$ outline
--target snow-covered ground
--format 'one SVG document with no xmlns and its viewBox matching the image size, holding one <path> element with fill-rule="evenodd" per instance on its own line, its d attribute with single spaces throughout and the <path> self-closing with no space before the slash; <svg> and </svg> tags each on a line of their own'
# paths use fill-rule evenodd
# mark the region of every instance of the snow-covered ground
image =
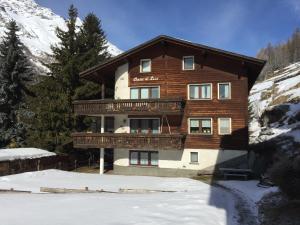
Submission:
<svg viewBox="0 0 300 225">
<path fill-rule="evenodd" d="M 10 149 L 0 149 L 0 161 L 4 161 L 20 159 L 31 159 L 36 158 L 47 157 L 56 155 L 55 153 L 40 149 L 34 148 L 14 148 Z"/>
<path fill-rule="evenodd" d="M 202 182 L 186 178 L 173 178 L 129 176 L 87 174 L 55 170 L 47 170 L 36 172 L 29 172 L 15 175 L 0 177 L 0 189 L 13 188 L 17 190 L 30 190 L 34 194 L 12 194 L 4 193 L 0 194 L 0 210 L 1 224 L 14 225 L 28 224 L 33 225 L 63 225 L 126 224 L 157 224 L 162 225 L 166 224 L 213 225 L 233 225 L 237 224 L 239 214 L 236 208 L 236 200 L 235 195 L 228 191 L 218 187 L 213 187 Z M 49 194 L 40 192 L 40 187 L 75 188 L 103 189 L 109 191 L 117 191 L 122 188 L 178 191 L 173 193 L 121 194 L 117 193 L 79 194 Z M 247 187 L 247 192 L 251 193 L 251 187 L 246 184 L 239 187 Z M 240 186 L 238 181 L 234 186 Z M 259 191 L 256 187 L 255 191 Z"/>
<path fill-rule="evenodd" d="M 227 188 L 228 188 L 235 193 L 245 200 L 247 202 L 253 213 L 253 215 L 258 216 L 257 205 L 264 195 L 268 194 L 272 192 L 277 192 L 279 188 L 275 187 L 263 188 L 257 186 L 258 182 L 257 180 L 252 180 L 248 181 L 218 181 L 218 184 Z"/>
</svg>

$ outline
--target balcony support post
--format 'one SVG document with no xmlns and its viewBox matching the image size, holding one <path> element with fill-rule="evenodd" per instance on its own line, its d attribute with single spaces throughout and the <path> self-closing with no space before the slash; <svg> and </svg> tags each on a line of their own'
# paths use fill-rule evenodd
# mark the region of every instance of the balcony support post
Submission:
<svg viewBox="0 0 300 225">
<path fill-rule="evenodd" d="M 100 148 L 100 158 L 99 163 L 100 161 L 99 169 L 99 173 L 102 174 L 104 173 L 104 153 L 105 149 L 104 148 Z M 101 115 L 101 127 L 100 132 L 103 133 L 104 133 L 104 115 Z"/>
<path fill-rule="evenodd" d="M 100 160 L 99 170 L 99 174 L 104 174 L 104 148 L 100 148 L 100 158 L 99 162 Z"/>
</svg>

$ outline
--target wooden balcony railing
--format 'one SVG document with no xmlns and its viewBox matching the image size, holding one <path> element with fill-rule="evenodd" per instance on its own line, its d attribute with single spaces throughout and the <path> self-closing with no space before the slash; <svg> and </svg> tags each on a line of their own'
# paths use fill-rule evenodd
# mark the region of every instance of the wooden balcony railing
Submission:
<svg viewBox="0 0 300 225">
<path fill-rule="evenodd" d="M 75 114 L 80 115 L 87 115 L 110 114 L 120 114 L 143 115 L 148 115 L 167 114 L 171 115 L 176 114 L 182 114 L 184 109 L 184 102 L 179 99 L 131 99 L 121 100 L 105 99 L 103 100 L 79 100 L 73 102 Z"/>
<path fill-rule="evenodd" d="M 73 133 L 73 144 L 75 148 L 117 148 L 130 149 L 153 150 L 183 150 L 184 146 L 185 135 L 177 134 L 144 134 L 146 135 L 138 134 L 116 133 Z"/>
</svg>

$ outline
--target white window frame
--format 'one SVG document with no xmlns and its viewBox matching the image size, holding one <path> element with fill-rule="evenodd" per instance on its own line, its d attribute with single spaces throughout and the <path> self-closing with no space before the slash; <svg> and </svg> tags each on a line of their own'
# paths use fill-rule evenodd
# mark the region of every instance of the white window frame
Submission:
<svg viewBox="0 0 300 225">
<path fill-rule="evenodd" d="M 152 64 L 151 59 L 141 59 L 140 62 L 140 73 L 150 73 L 152 70 Z M 144 62 L 145 61 L 149 61 L 150 63 L 150 71 L 143 71 L 142 66 L 142 62 Z"/>
<path fill-rule="evenodd" d="M 188 119 L 188 134 L 193 135 L 213 135 L 213 118 L 211 117 L 191 117 L 189 118 Z M 194 120 L 193 119 L 199 120 L 204 119 L 210 119 L 211 123 L 211 132 L 210 134 L 200 133 L 191 133 L 190 130 L 190 120 Z"/>
<path fill-rule="evenodd" d="M 129 134 L 131 131 L 130 124 L 130 120 L 135 119 L 157 119 L 159 122 L 159 133 L 157 134 L 161 134 L 162 132 L 161 119 L 158 117 L 131 117 L 129 118 L 128 119 L 128 123 L 129 121 L 128 125 L 129 129 Z"/>
<path fill-rule="evenodd" d="M 213 96 L 212 97 L 213 93 L 213 89 L 212 91 L 213 87 L 213 84 L 211 83 L 198 83 L 196 84 L 188 84 L 188 88 L 187 92 L 188 100 L 197 100 L 195 101 L 202 100 L 212 100 Z M 192 99 L 190 97 L 190 86 L 202 86 L 204 85 L 210 85 L 210 98 L 206 98 Z"/>
<path fill-rule="evenodd" d="M 149 85 L 151 86 L 133 86 L 129 88 L 129 97 L 131 100 L 131 89 L 139 88 L 137 89 L 146 88 L 158 88 L 158 93 L 159 91 L 158 95 L 159 93 L 158 99 L 160 99 L 160 92 L 161 90 L 160 85 L 156 86 L 155 86 Z M 134 99 L 137 100 L 142 100 L 140 99 Z M 139 91 L 140 93 L 140 90 Z"/>
<path fill-rule="evenodd" d="M 218 100 L 230 100 L 231 98 L 231 82 L 223 82 L 219 83 L 218 84 Z M 220 88 L 220 85 L 222 84 L 229 84 L 229 98 L 220 98 L 220 90 L 219 92 Z"/>
<path fill-rule="evenodd" d="M 220 117 L 222 118 L 218 118 L 218 134 L 221 135 L 230 135 L 232 132 L 232 118 L 228 117 Z M 222 119 L 229 119 L 229 133 L 221 133 L 220 130 L 220 120 Z"/>
<path fill-rule="evenodd" d="M 194 56 L 183 56 L 182 61 L 182 70 L 185 71 L 190 71 L 195 70 L 195 63 Z M 193 68 L 191 69 L 185 69 L 184 64 L 184 59 L 186 59 L 187 58 L 192 58 L 193 60 Z"/>
<path fill-rule="evenodd" d="M 199 164 L 199 152 L 191 151 L 190 154 L 190 164 Z M 192 161 L 192 153 L 197 153 L 197 161 Z"/>
</svg>

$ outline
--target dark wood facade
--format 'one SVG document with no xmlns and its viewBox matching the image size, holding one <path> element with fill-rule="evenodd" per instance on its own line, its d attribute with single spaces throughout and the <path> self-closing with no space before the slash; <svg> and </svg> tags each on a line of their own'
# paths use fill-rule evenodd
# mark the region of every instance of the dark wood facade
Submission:
<svg viewBox="0 0 300 225">
<path fill-rule="evenodd" d="M 120 65 L 126 61 L 129 65 L 129 87 L 160 86 L 160 100 L 171 107 L 165 107 L 163 111 L 158 107 L 151 111 L 148 107 L 135 110 L 131 107 L 124 110 L 119 109 L 119 113 L 124 113 L 130 116 L 135 115 L 145 116 L 150 115 L 160 117 L 163 124 L 162 133 L 168 133 L 171 129 L 171 133 L 186 135 L 184 144 L 184 148 L 207 149 L 246 149 L 248 145 L 248 94 L 250 89 L 263 66 L 264 62 L 259 60 L 213 49 L 191 45 L 183 41 L 165 38 L 163 38 L 159 41 L 155 41 L 151 44 L 144 46 L 138 51 L 134 48 L 132 53 L 126 55 L 118 61 L 114 61 L 110 64 L 98 68 L 94 68 L 82 74 L 86 79 L 96 81 L 101 76 L 105 83 L 105 76 L 112 72 Z M 188 118 L 212 118 L 213 130 L 212 135 L 188 134 Z M 202 84 L 207 83 L 212 84 L 212 100 L 188 100 L 188 84 Z M 230 135 L 218 135 L 218 119 L 223 117 L 231 118 L 232 124 Z M 227 100 L 218 100 L 218 83 L 230 82 L 231 86 L 231 98 Z M 183 56 L 194 56 L 195 67 L 194 70 L 182 70 L 182 64 Z M 145 73 L 140 73 L 140 59 L 151 59 L 151 72 Z M 74 107 L 78 106 L 77 111 L 78 114 L 84 114 L 83 102 L 76 102 Z M 175 98 L 184 100 L 184 104 L 177 102 L 176 110 L 171 109 L 174 103 L 170 99 Z M 162 121 L 162 115 L 166 116 L 169 122 L 169 126 Z M 135 100 L 128 100 L 130 105 L 134 104 Z M 115 100 L 111 100 L 110 104 L 114 104 Z M 105 114 L 102 110 L 100 114 Z"/>
</svg>

